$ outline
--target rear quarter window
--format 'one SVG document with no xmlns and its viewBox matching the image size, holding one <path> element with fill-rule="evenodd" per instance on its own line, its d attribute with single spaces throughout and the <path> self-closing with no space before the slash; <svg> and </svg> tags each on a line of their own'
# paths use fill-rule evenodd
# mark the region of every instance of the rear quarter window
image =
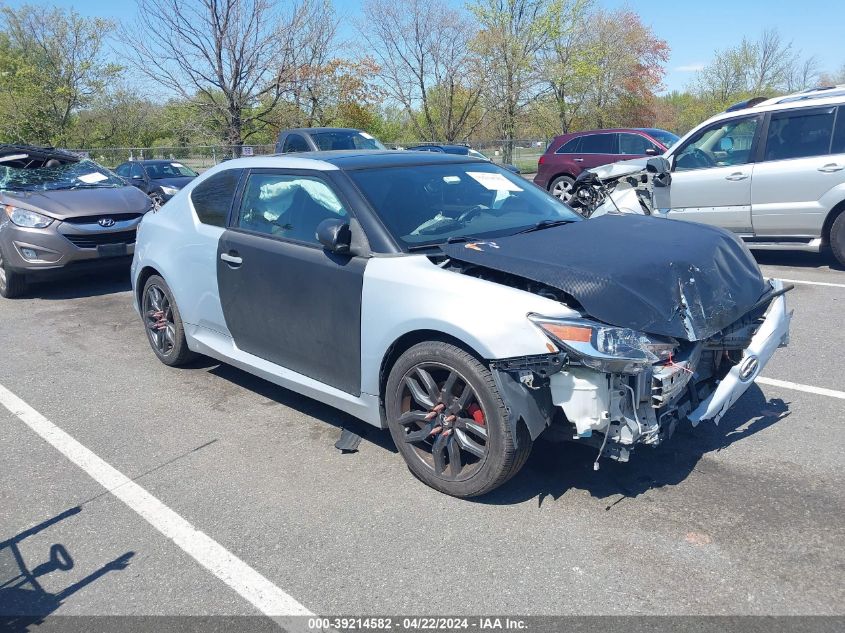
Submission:
<svg viewBox="0 0 845 633">
<path fill-rule="evenodd" d="M 196 213 L 201 223 L 225 228 L 228 217 L 242 172 L 242 169 L 228 169 L 210 177 L 195 187 L 191 192 L 190 197 Z"/>
<path fill-rule="evenodd" d="M 581 141 L 582 137 L 577 137 L 572 139 L 571 139 L 562 145 L 555 153 L 560 154 L 572 154 L 579 153 Z"/>
</svg>

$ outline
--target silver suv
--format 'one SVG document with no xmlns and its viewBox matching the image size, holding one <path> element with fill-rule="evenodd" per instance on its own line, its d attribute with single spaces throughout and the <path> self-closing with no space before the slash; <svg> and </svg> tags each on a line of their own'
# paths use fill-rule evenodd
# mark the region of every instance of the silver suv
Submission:
<svg viewBox="0 0 845 633">
<path fill-rule="evenodd" d="M 716 225 L 737 233 L 753 248 L 777 250 L 798 250 L 815 252 L 830 247 L 838 261 L 845 265 L 845 109 L 845 86 L 815 89 L 769 100 L 754 99 L 737 105 L 701 124 L 686 135 L 665 154 L 672 167 L 671 187 L 666 190 L 669 200 L 661 200 L 660 208 L 669 208 L 668 217 Z"/>
</svg>

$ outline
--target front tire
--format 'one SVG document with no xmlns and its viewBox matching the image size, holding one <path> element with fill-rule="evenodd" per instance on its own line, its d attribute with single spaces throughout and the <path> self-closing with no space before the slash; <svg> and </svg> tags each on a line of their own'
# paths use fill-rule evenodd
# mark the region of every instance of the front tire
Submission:
<svg viewBox="0 0 845 633">
<path fill-rule="evenodd" d="M 142 296 L 142 316 L 150 344 L 154 352 L 161 362 L 169 366 L 178 366 L 183 365 L 193 359 L 195 355 L 188 347 L 184 331 L 183 323 L 171 291 L 163 278 L 157 275 L 151 275 L 145 283 Z"/>
<path fill-rule="evenodd" d="M 489 370 L 468 352 L 448 343 L 433 341 L 418 344 L 406 351 L 395 363 L 387 380 L 385 404 L 388 426 L 394 441 L 412 473 L 424 483 L 437 490 L 456 497 L 473 497 L 492 491 L 513 476 L 524 463 L 531 448 L 531 440 L 527 433 L 520 433 L 518 449 L 514 444 L 508 413 Z"/>
<path fill-rule="evenodd" d="M 3 254 L 2 250 L 0 250 L 0 296 L 7 298 L 13 298 L 21 296 L 26 292 L 27 286 L 25 275 L 9 270 L 8 263 Z"/>
<path fill-rule="evenodd" d="M 551 182 L 549 190 L 552 195 L 564 202 L 568 203 L 572 196 L 572 190 L 574 183 L 574 179 L 568 176 L 559 176 Z"/>
<path fill-rule="evenodd" d="M 845 212 L 841 212 L 833 224 L 830 231 L 829 241 L 832 252 L 839 264 L 845 266 Z"/>
</svg>

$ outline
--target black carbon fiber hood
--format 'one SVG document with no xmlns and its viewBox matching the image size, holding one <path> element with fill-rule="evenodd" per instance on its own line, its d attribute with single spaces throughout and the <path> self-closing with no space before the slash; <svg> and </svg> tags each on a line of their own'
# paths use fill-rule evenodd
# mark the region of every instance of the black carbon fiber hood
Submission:
<svg viewBox="0 0 845 633">
<path fill-rule="evenodd" d="M 719 228 L 693 223 L 634 215 L 609 215 L 594 219 L 483 242 L 443 245 L 443 251 L 454 260 L 512 274 L 559 289 L 576 299 L 591 317 L 609 324 L 692 341 L 709 338 L 747 313 L 769 289 L 748 249 L 739 238 Z"/>
</svg>

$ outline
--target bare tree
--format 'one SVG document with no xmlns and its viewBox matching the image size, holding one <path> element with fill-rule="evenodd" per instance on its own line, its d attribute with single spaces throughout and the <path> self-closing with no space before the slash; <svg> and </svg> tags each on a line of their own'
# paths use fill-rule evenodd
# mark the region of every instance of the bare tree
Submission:
<svg viewBox="0 0 845 633">
<path fill-rule="evenodd" d="M 547 41 L 550 28 L 552 3 L 548 0 L 476 0 L 469 8 L 475 15 L 482 27 L 482 31 L 476 40 L 475 47 L 483 56 L 488 67 L 487 98 L 499 124 L 503 139 L 503 160 L 507 163 L 512 161 L 514 142 L 518 121 L 526 110 L 542 92 L 542 76 L 537 67 L 538 54 Z"/>
<path fill-rule="evenodd" d="M 380 68 L 379 74 L 387 94 L 406 110 L 416 133 L 426 140 L 442 140 L 450 142 L 468 137 L 480 122 L 477 109 L 483 84 L 480 61 L 466 46 L 475 35 L 475 28 L 464 14 L 447 6 L 442 0 L 408 0 L 402 3 L 391 0 L 369 0 L 365 3 L 360 29 L 369 42 L 370 53 Z"/>
<path fill-rule="evenodd" d="M 137 0 L 139 12 L 136 24 L 124 29 L 123 37 L 136 54 L 136 69 L 156 86 L 162 86 L 203 109 L 219 123 L 226 141 L 238 155 L 243 141 L 265 125 L 264 118 L 281 100 L 308 48 L 312 44 L 315 25 L 319 25 L 319 11 L 324 5 L 306 0 L 281 4 L 272 0 Z"/>
</svg>

